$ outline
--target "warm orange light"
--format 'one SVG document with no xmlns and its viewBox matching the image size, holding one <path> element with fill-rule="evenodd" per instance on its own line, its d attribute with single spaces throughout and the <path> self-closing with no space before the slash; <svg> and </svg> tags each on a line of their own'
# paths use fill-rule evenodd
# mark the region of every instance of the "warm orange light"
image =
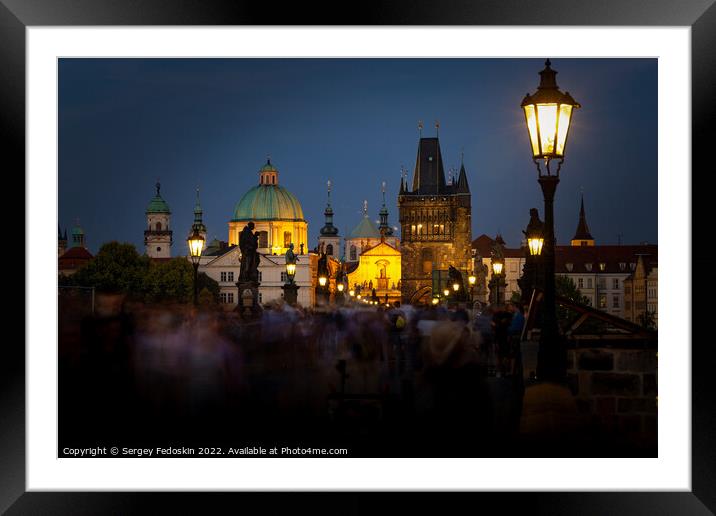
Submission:
<svg viewBox="0 0 716 516">
<path fill-rule="evenodd" d="M 437 305 L 439 303 L 439 299 L 437 298 L 433 298 L 432 300 L 432 304 L 435 305 Z"/>
<path fill-rule="evenodd" d="M 471 275 L 468 277 L 468 281 L 471 286 L 475 285 L 477 277 L 473 275 Z"/>
<path fill-rule="evenodd" d="M 322 287 L 326 285 L 327 281 L 327 277 L 323 276 L 318 277 L 319 285 Z"/>
<path fill-rule="evenodd" d="M 349 295 L 350 297 L 354 297 L 355 296 L 355 292 L 352 288 L 350 291 L 349 289 Z"/>
<path fill-rule="evenodd" d="M 443 292 L 445 297 L 449 296 L 449 289 L 445 288 Z"/>
<path fill-rule="evenodd" d="M 503 263 L 499 261 L 495 261 L 492 263 L 493 269 L 493 273 L 497 275 L 501 274 L 503 270 Z"/>
<path fill-rule="evenodd" d="M 344 288 L 344 285 L 341 283 L 340 282 L 337 286 L 337 290 L 340 292 L 343 292 Z"/>
<path fill-rule="evenodd" d="M 540 237 L 533 237 L 528 239 L 528 245 L 531 256 L 537 256 L 541 255 L 542 250 L 544 242 L 544 239 Z"/>
<path fill-rule="evenodd" d="M 460 287 L 459 283 L 454 283 L 452 286 L 454 291 L 456 292 L 458 291 Z"/>
</svg>

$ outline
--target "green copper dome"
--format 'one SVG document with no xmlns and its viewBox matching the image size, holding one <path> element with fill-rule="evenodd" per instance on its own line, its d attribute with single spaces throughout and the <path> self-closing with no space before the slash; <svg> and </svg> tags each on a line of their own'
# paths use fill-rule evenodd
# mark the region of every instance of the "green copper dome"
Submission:
<svg viewBox="0 0 716 516">
<path fill-rule="evenodd" d="M 266 164 L 260 169 L 260 172 L 266 172 L 273 171 L 277 172 L 277 169 L 271 164 L 270 159 L 268 159 Z"/>
<path fill-rule="evenodd" d="M 170 214 L 171 212 L 169 207 L 165 200 L 161 197 L 160 192 L 160 183 L 156 183 L 156 195 L 151 200 L 146 209 L 146 213 L 163 213 Z"/>
<path fill-rule="evenodd" d="M 278 220 L 304 221 L 303 211 L 300 203 L 288 190 L 281 186 L 264 184 L 255 186 L 248 191 L 236 205 L 232 220 L 239 221 Z"/>
<path fill-rule="evenodd" d="M 364 216 L 360 223 L 356 226 L 350 234 L 349 239 L 361 238 L 370 238 L 379 239 L 381 236 L 380 231 L 373 221 L 367 216 Z"/>
</svg>

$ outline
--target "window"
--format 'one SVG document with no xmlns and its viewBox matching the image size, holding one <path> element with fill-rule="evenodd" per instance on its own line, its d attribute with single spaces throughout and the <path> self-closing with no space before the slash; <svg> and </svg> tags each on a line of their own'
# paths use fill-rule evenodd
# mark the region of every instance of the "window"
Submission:
<svg viewBox="0 0 716 516">
<path fill-rule="evenodd" d="M 636 263 L 630 263 L 630 268 L 633 272 L 634 271 L 636 267 Z"/>
<path fill-rule="evenodd" d="M 606 278 L 598 278 L 598 288 L 603 290 L 606 289 Z"/>
<path fill-rule="evenodd" d="M 291 242 L 292 237 L 292 233 L 288 231 L 285 231 L 284 234 L 284 242 L 283 247 L 285 247 L 287 248 Z"/>
<path fill-rule="evenodd" d="M 222 282 L 226 282 L 227 280 L 227 272 L 223 271 L 221 272 L 220 273 L 220 281 Z"/>
<path fill-rule="evenodd" d="M 227 281 L 232 282 L 234 281 L 234 274 L 232 270 L 231 272 L 227 272 Z"/>
<path fill-rule="evenodd" d="M 580 277 L 579 279 L 578 277 L 578 288 L 584 288 L 584 279 Z"/>
<path fill-rule="evenodd" d="M 573 268 L 573 263 L 566 263 L 565 266 L 567 270 L 567 271 L 572 272 Z"/>
<path fill-rule="evenodd" d="M 221 292 L 220 295 L 220 302 L 225 304 L 230 303 L 234 303 L 234 293 L 230 292 L 226 293 L 227 292 Z"/>
<path fill-rule="evenodd" d="M 262 303 L 262 294 L 260 291 L 258 294 L 258 302 L 261 303 Z"/>
<path fill-rule="evenodd" d="M 585 263 L 585 266 L 586 270 L 591 272 L 592 270 L 592 263 Z"/>
<path fill-rule="evenodd" d="M 156 248 L 157 252 L 160 252 L 162 248 L 160 247 L 158 247 Z"/>
<path fill-rule="evenodd" d="M 223 292 L 221 292 L 220 295 L 220 301 L 221 303 L 225 303 L 227 302 L 226 297 L 227 299 L 227 294 Z"/>
<path fill-rule="evenodd" d="M 619 297 L 618 295 L 614 295 L 612 298 L 612 307 L 615 308 L 620 308 Z"/>
<path fill-rule="evenodd" d="M 332 244 L 328 244 L 326 247 L 326 254 L 330 256 L 333 256 L 333 246 Z"/>
<path fill-rule="evenodd" d="M 422 269 L 424 274 L 428 274 L 432 273 L 433 263 L 433 254 L 431 249 L 427 248 L 421 251 L 421 255 Z"/>
<path fill-rule="evenodd" d="M 350 260 L 352 261 L 356 261 L 357 257 L 356 247 L 355 245 L 351 245 L 350 250 Z"/>
<path fill-rule="evenodd" d="M 588 278 L 587 281 L 587 288 L 591 289 L 593 286 L 592 278 Z"/>
<path fill-rule="evenodd" d="M 162 230 L 162 226 L 160 222 L 157 222 L 155 226 L 156 231 L 160 231 Z"/>
<path fill-rule="evenodd" d="M 616 290 L 620 289 L 619 288 L 619 280 L 618 278 L 614 278 L 613 280 L 613 284 L 612 288 Z"/>
<path fill-rule="evenodd" d="M 605 271 L 606 269 L 606 263 L 601 262 L 600 264 L 599 262 L 599 267 L 600 271 Z"/>
<path fill-rule="evenodd" d="M 606 294 L 600 294 L 599 297 L 599 308 L 602 309 L 606 308 L 607 306 L 607 298 Z"/>
<path fill-rule="evenodd" d="M 257 271 L 258 275 L 258 281 L 261 282 L 262 280 L 262 271 Z"/>
<path fill-rule="evenodd" d="M 258 247 L 261 248 L 267 248 L 268 246 L 268 232 L 266 231 L 259 231 L 258 234 Z"/>
<path fill-rule="evenodd" d="M 288 281 L 288 277 L 286 272 L 281 272 L 281 281 L 285 283 L 286 282 Z"/>
</svg>

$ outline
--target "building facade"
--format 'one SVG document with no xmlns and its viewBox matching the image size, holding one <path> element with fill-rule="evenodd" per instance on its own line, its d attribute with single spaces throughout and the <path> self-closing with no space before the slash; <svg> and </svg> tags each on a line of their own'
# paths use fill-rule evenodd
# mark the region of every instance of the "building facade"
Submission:
<svg viewBox="0 0 716 516">
<path fill-rule="evenodd" d="M 450 265 L 462 271 L 467 271 L 471 264 L 471 197 L 464 165 L 462 163 L 458 180 L 452 184 L 446 184 L 439 138 L 424 138 L 420 137 L 412 185 L 402 179 L 398 199 L 401 234 L 401 290 L 403 303 L 424 304 L 429 302 L 433 293 L 433 272 L 441 271 L 446 272 Z"/>
<path fill-rule="evenodd" d="M 386 300 L 390 303 L 401 300 L 401 252 L 384 240 L 373 247 L 364 249 L 359 258 L 358 265 L 350 268 L 347 273 L 348 281 L 348 288 L 367 296 L 372 294 L 373 289 L 381 302 Z"/>
<path fill-rule="evenodd" d="M 81 267 L 90 261 L 94 257 L 87 248 L 84 230 L 77 221 L 71 232 L 71 244 L 68 250 L 67 246 L 68 242 L 66 228 L 64 234 L 59 232 L 58 249 L 58 274 L 65 276 L 69 276 L 75 273 Z"/>
<path fill-rule="evenodd" d="M 658 266 L 653 256 L 639 254 L 634 272 L 624 282 L 624 318 L 634 323 L 645 325 L 653 325 L 654 329 L 658 328 Z"/>
</svg>

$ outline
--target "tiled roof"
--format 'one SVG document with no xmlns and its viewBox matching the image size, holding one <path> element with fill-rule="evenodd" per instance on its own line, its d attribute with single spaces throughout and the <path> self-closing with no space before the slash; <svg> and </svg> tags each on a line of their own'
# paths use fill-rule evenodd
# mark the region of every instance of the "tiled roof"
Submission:
<svg viewBox="0 0 716 516">
<path fill-rule="evenodd" d="M 490 258 L 495 239 L 492 238 L 485 234 L 482 234 L 472 242 L 472 248 L 478 251 L 482 258 Z M 510 248 L 504 247 L 503 249 L 505 258 L 525 258 L 525 251 L 521 248 Z"/>
<path fill-rule="evenodd" d="M 632 273 L 631 264 L 636 264 L 639 255 L 643 255 L 644 263 L 649 269 L 658 263 L 658 245 L 643 244 L 641 245 L 609 245 L 587 246 L 556 246 L 555 263 L 555 272 L 560 273 Z M 600 264 L 604 264 L 604 270 L 601 269 Z M 591 271 L 587 269 L 591 263 Z M 571 264 L 571 270 L 567 265 Z"/>
<path fill-rule="evenodd" d="M 73 247 L 71 248 L 61 255 L 59 259 L 60 261 L 65 260 L 74 259 L 72 260 L 83 259 L 88 260 L 93 258 L 93 256 L 86 248 L 77 246 L 79 247 Z"/>
</svg>

